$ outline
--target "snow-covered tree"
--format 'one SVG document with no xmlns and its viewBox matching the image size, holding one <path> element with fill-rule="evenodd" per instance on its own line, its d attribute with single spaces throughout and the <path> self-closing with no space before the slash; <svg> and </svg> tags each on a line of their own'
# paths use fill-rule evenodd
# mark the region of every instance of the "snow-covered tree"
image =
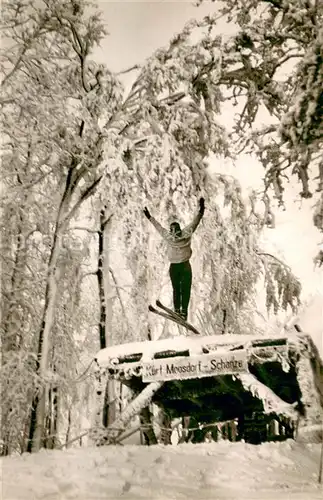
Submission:
<svg viewBox="0 0 323 500">
<path fill-rule="evenodd" d="M 222 66 L 220 83 L 230 95 L 225 94 L 224 99 L 238 100 L 243 106 L 238 110 L 236 124 L 234 131 L 242 141 L 241 147 L 253 146 L 257 148 L 259 158 L 266 168 L 268 185 L 273 187 L 277 196 L 281 193 L 280 183 L 275 187 L 273 175 L 282 181 L 286 175 L 297 174 L 302 184 L 301 196 L 305 198 L 311 196 L 308 184 L 309 170 L 313 164 L 317 167 L 321 159 L 320 148 L 323 138 L 322 109 L 322 93 L 323 71 L 322 67 L 323 33 L 322 27 L 323 7 L 321 2 L 306 0 L 265 0 L 258 2 L 254 0 L 240 1 L 227 0 L 221 2 L 214 1 L 218 14 L 204 19 L 204 26 L 210 30 L 216 26 L 217 16 L 236 24 L 237 31 L 234 35 L 222 41 Z M 272 125 L 268 127 L 260 127 L 259 115 L 265 108 L 272 119 Z M 319 170 L 316 184 L 317 190 L 322 191 L 322 169 Z"/>
<path fill-rule="evenodd" d="M 4 339 L 8 356 L 6 376 L 9 381 L 12 360 L 25 370 L 23 378 L 15 377 L 10 394 L 16 393 L 14 384 L 19 383 L 20 413 L 17 429 L 29 428 L 29 449 L 38 450 L 46 433 L 56 432 L 58 406 L 56 387 L 61 386 L 60 399 L 70 406 L 78 399 L 74 389 L 69 392 L 79 352 L 75 347 L 77 329 L 99 323 L 99 313 L 94 319 L 80 309 L 79 294 L 92 233 L 99 231 L 99 213 L 113 213 L 114 238 L 119 243 L 132 277 L 125 318 L 122 291 L 123 283 L 113 266 L 103 269 L 99 251 L 95 257 L 106 278 L 120 294 L 114 305 L 111 328 L 125 337 L 147 338 L 148 324 L 147 300 L 151 293 L 158 293 L 162 272 L 158 262 L 163 247 L 156 235 L 150 232 L 142 215 L 142 207 L 147 204 L 164 225 L 172 214 L 187 222 L 196 208 L 198 196 L 205 195 L 208 213 L 196 239 L 194 270 L 204 277 L 192 312 L 201 309 L 213 319 L 214 325 L 223 324 L 224 310 L 228 331 L 240 330 L 239 315 L 255 290 L 255 284 L 264 273 L 268 308 L 295 307 L 299 301 L 300 285 L 287 266 L 258 249 L 257 238 L 263 226 L 272 222 L 267 204 L 259 211 L 252 196 L 246 204 L 236 180 L 221 174 L 211 181 L 207 173 L 207 156 L 212 153 L 220 159 L 231 154 L 231 139 L 220 122 L 221 104 L 226 98 L 219 83 L 222 78 L 226 51 L 220 38 L 212 35 L 213 21 L 210 17 L 201 23 L 192 22 L 163 49 L 157 50 L 141 68 L 129 93 L 125 96 L 120 80 L 105 67 L 90 60 L 91 52 L 105 34 L 101 19 L 93 7 L 83 0 L 31 1 L 2 2 L 2 16 L 6 41 L 1 60 L 1 100 L 4 132 L 3 159 L 6 176 L 3 180 L 6 205 L 2 206 L 4 242 L 6 247 L 3 258 L 8 262 L 3 319 Z M 93 225 L 80 233 L 73 225 L 83 207 L 85 213 L 90 199 Z M 106 307 L 109 294 L 105 288 L 101 304 Z M 226 87 L 234 92 L 234 81 L 227 80 Z M 8 397 L 6 423 L 12 408 Z M 196 42 L 193 30 L 202 32 Z M 238 61 L 229 59 L 227 67 L 234 65 Z"/>
<path fill-rule="evenodd" d="M 323 173 L 322 152 L 323 130 L 323 3 L 315 0 L 264 0 L 260 2 L 255 0 L 227 0 L 220 2 L 214 0 L 215 14 L 206 18 L 201 24 L 207 32 L 209 43 L 217 47 L 221 44 L 221 65 L 220 76 L 215 82 L 211 74 L 205 79 L 209 89 L 215 86 L 218 96 L 218 101 L 224 107 L 229 101 L 236 106 L 235 122 L 231 135 L 234 151 L 254 152 L 265 168 L 265 186 L 270 194 L 271 190 L 281 205 L 284 201 L 284 184 L 293 176 L 298 177 L 301 185 L 300 197 L 309 198 L 315 194 L 314 224 L 319 230 L 323 231 Z M 235 23 L 236 33 L 229 37 L 217 38 L 217 18 Z M 266 119 L 267 125 L 262 125 Z"/>
<path fill-rule="evenodd" d="M 116 110 L 121 87 L 109 72 L 93 64 L 87 63 L 87 56 L 104 32 L 103 26 L 98 14 L 84 14 L 87 7 L 85 2 L 63 1 L 57 2 L 42 2 L 35 5 L 33 1 L 4 2 L 2 8 L 4 35 L 7 43 L 3 51 L 1 97 L 5 135 L 5 159 L 14 171 L 8 196 L 13 196 L 13 191 L 19 187 L 28 197 L 28 187 L 34 187 L 46 197 L 52 198 L 53 204 L 42 203 L 41 208 L 47 215 L 48 235 L 47 251 L 39 258 L 45 260 L 45 276 L 43 284 L 41 308 L 37 316 L 38 350 L 36 373 L 41 382 L 34 391 L 30 429 L 30 440 L 35 449 L 39 448 L 45 423 L 46 393 L 46 376 L 48 370 L 51 345 L 60 293 L 60 284 L 65 272 L 63 268 L 66 236 L 70 220 L 77 215 L 80 206 L 93 194 L 103 174 L 98 168 L 101 158 L 102 135 L 98 122 L 103 108 L 106 115 Z M 23 176 L 19 162 L 24 162 L 29 175 Z"/>
<path fill-rule="evenodd" d="M 192 295 L 199 296 L 194 307 L 194 315 L 201 307 L 213 320 L 218 329 L 224 315 L 229 331 L 239 331 L 239 313 L 255 290 L 255 285 L 263 272 L 267 294 L 267 306 L 277 312 L 279 307 L 296 307 L 300 292 L 300 283 L 291 275 L 289 267 L 260 250 L 257 243 L 260 232 L 265 225 L 272 225 L 273 221 L 267 195 L 263 199 L 263 205 L 260 213 L 253 194 L 246 204 L 236 179 L 221 174 L 211 179 L 207 172 L 207 156 L 213 153 L 219 160 L 232 153 L 231 138 L 220 123 L 221 103 L 225 98 L 220 85 L 223 68 L 222 40 L 202 31 L 210 22 L 209 17 L 201 23 L 192 22 L 163 49 L 157 50 L 141 69 L 124 104 L 125 113 L 124 134 L 120 137 L 118 151 L 106 149 L 105 157 L 116 162 L 115 170 L 108 172 L 105 179 L 114 190 L 114 199 L 123 202 L 123 211 L 118 213 L 121 237 L 133 278 L 134 300 L 138 313 L 135 331 L 143 331 L 143 325 L 148 323 L 147 302 L 157 293 L 162 281 L 162 267 L 155 264 L 162 262 L 164 249 L 159 238 L 148 226 L 141 209 L 147 204 L 155 216 L 166 226 L 174 215 L 186 224 L 197 209 L 197 200 L 202 194 L 206 199 L 207 211 L 196 238 L 194 268 L 200 282 Z"/>
</svg>

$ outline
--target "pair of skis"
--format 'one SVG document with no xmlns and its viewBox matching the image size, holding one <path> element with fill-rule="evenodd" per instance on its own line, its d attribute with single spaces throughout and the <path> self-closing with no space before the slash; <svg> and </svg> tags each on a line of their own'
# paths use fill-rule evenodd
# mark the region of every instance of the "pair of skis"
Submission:
<svg viewBox="0 0 323 500">
<path fill-rule="evenodd" d="M 150 312 L 151 312 L 174 322 L 179 325 L 184 327 L 195 334 L 200 334 L 200 332 L 192 325 L 185 320 L 181 316 L 162 304 L 158 299 L 156 302 L 156 306 L 160 308 L 162 311 L 156 309 L 156 308 L 151 305 L 148 306 Z"/>
</svg>

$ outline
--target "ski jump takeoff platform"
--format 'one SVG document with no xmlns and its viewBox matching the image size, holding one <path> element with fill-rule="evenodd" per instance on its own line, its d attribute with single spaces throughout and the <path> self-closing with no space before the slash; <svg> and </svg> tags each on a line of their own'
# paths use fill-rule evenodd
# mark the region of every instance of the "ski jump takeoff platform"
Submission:
<svg viewBox="0 0 323 500">
<path fill-rule="evenodd" d="M 117 380 L 131 389 L 134 398 L 121 412 L 114 423 L 106 428 L 106 435 L 111 436 L 115 439 L 125 431 L 130 421 L 152 402 L 161 408 L 172 418 L 192 415 L 200 422 L 208 422 L 232 420 L 257 412 L 268 414 L 283 415 L 305 426 L 313 426 L 321 422 L 323 402 L 323 373 L 322 362 L 312 338 L 308 335 L 296 332 L 288 335 L 264 337 L 245 335 L 218 335 L 198 337 L 181 336 L 162 340 L 137 342 L 114 346 L 101 350 L 95 358 L 97 387 L 97 401 L 96 426 L 103 427 L 103 415 L 107 400 L 107 387 L 110 379 Z"/>
</svg>

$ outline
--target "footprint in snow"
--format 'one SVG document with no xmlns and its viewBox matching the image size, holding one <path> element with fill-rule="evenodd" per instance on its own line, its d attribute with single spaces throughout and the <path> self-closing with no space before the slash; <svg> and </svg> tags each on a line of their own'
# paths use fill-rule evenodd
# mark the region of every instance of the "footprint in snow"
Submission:
<svg viewBox="0 0 323 500">
<path fill-rule="evenodd" d="M 126 481 L 124 485 L 123 484 L 122 493 L 126 493 L 127 492 L 131 489 L 131 483 L 128 481 Z"/>
</svg>

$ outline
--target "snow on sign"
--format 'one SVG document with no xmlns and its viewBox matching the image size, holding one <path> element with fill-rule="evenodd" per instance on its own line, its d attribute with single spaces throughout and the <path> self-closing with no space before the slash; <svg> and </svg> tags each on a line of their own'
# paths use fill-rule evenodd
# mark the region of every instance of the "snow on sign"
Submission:
<svg viewBox="0 0 323 500">
<path fill-rule="evenodd" d="M 246 349 L 233 352 L 220 354 L 214 353 L 191 357 L 176 357 L 143 363 L 143 373 L 142 378 L 143 382 L 164 381 L 178 379 L 187 379 L 221 375 L 232 374 L 236 374 L 248 372 L 247 353 Z"/>
</svg>

